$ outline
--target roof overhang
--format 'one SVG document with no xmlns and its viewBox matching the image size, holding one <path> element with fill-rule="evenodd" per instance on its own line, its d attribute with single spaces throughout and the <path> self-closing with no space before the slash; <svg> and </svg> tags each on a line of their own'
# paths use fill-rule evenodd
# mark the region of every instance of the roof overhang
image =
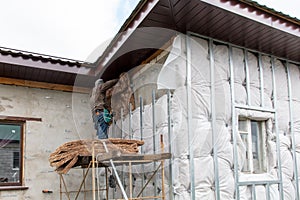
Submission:
<svg viewBox="0 0 300 200">
<path fill-rule="evenodd" d="M 79 61 L 56 57 L 45 55 L 22 51 L 3 48 L 0 48 L 0 77 L 9 78 L 14 81 L 19 80 L 34 81 L 55 84 L 74 86 L 83 87 L 89 87 L 93 86 L 96 78 L 94 73 L 94 69 L 88 65 L 83 62 Z M 1 83 L 4 81 L 0 81 Z"/>
<path fill-rule="evenodd" d="M 300 26 L 296 24 L 291 22 L 291 20 L 281 18 L 283 17 L 276 16 L 276 13 L 272 13 L 266 9 L 263 10 L 253 7 L 247 3 L 249 3 L 249 1 L 244 1 L 242 0 L 241 3 L 237 3 L 233 1 L 223 0 L 222 1 L 216 0 L 201 0 L 204 2 L 211 5 L 216 7 L 227 11 L 233 13 L 246 19 L 248 19 L 269 27 L 269 28 L 273 28 L 290 34 L 295 36 L 300 37 Z"/>
<path fill-rule="evenodd" d="M 34 68 L 39 69 L 50 70 L 60 72 L 73 73 L 85 75 L 88 74 L 88 73 L 90 69 L 81 67 L 79 63 L 67 64 L 66 63 L 62 64 L 61 62 L 53 62 L 41 59 L 28 59 L 30 58 L 25 59 L 21 56 L 16 57 L 10 54 L 5 55 L 1 54 L 0 55 L 0 62 L 2 63 L 19 66 L 25 66 L 29 68 Z"/>
<path fill-rule="evenodd" d="M 175 0 L 152 0 L 140 2 L 134 12 L 123 26 L 118 34 L 97 62 L 97 68 L 96 73 L 105 79 L 109 79 L 138 65 L 156 50 L 160 48 L 172 38 L 175 34 L 191 32 L 201 35 L 258 51 L 297 62 L 300 62 L 300 25 L 299 20 L 286 17 L 263 7 L 251 4 L 249 0 L 189 0 L 185 1 Z"/>
</svg>

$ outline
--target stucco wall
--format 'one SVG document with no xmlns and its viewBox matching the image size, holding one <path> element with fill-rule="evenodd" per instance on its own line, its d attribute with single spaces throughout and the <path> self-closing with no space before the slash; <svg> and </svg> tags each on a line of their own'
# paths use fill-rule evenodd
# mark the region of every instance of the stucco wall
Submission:
<svg viewBox="0 0 300 200">
<path fill-rule="evenodd" d="M 22 190 L 0 191 L 0 199 L 5 200 L 42 199 L 59 199 L 60 191 L 60 187 L 59 176 L 49 164 L 48 160 L 49 154 L 62 144 L 69 141 L 85 138 L 93 138 L 96 134 L 92 124 L 89 106 L 89 94 L 82 94 L 42 89 L 4 85 L 0 85 L 0 115 L 24 117 L 32 117 L 41 118 L 43 122 L 33 121 L 27 121 L 25 125 L 25 147 L 24 166 L 25 170 L 24 179 L 24 185 L 30 188 L 26 190 Z M 82 179 L 82 170 L 73 170 L 76 172 L 69 172 L 73 175 L 67 175 L 66 183 L 74 186 L 67 189 L 77 190 Z M 53 191 L 53 193 L 41 193 L 45 189 Z"/>
</svg>

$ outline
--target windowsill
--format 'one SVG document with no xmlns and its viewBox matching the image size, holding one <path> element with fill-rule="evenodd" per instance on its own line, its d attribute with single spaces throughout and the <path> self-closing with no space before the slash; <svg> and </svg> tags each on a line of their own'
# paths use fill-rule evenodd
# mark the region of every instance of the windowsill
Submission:
<svg viewBox="0 0 300 200">
<path fill-rule="evenodd" d="M 0 186 L 0 191 L 9 190 L 26 190 L 30 187 L 24 186 Z"/>
</svg>

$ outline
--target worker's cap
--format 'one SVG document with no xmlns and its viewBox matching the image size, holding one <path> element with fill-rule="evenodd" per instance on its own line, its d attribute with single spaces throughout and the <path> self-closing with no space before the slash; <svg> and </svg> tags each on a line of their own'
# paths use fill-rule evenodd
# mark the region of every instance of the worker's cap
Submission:
<svg viewBox="0 0 300 200">
<path fill-rule="evenodd" d="M 95 83 L 95 87 L 96 86 L 103 83 L 103 79 L 97 79 Z"/>
</svg>

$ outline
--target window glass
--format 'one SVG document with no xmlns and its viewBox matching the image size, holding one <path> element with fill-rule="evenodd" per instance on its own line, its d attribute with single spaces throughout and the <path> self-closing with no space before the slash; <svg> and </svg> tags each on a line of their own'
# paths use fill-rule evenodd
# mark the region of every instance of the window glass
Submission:
<svg viewBox="0 0 300 200">
<path fill-rule="evenodd" d="M 253 159 L 257 159 L 258 157 L 258 133 L 259 135 L 258 131 L 259 133 L 258 126 L 258 122 L 256 121 L 251 121 L 251 128 L 252 144 L 252 149 Z"/>
<path fill-rule="evenodd" d="M 242 171 L 248 173 L 262 173 L 266 172 L 266 163 L 265 159 L 266 151 L 266 145 L 265 138 L 266 132 L 264 126 L 265 128 L 265 121 L 258 121 L 247 119 L 240 119 L 239 122 L 239 128 L 238 126 L 239 133 L 245 147 L 246 152 L 246 158 L 244 164 L 242 168 Z"/>
<path fill-rule="evenodd" d="M 14 152 L 13 153 L 13 168 L 19 168 L 20 166 L 20 152 L 18 151 Z"/>
<path fill-rule="evenodd" d="M 247 172 L 250 170 L 249 162 L 248 162 L 250 154 L 249 156 L 248 142 L 249 144 L 248 140 L 248 136 L 247 134 L 243 134 L 242 132 L 241 137 L 246 149 L 246 162 L 245 162 L 243 167 L 242 170 L 242 171 Z"/>
<path fill-rule="evenodd" d="M 21 152 L 22 124 L 1 123 L 0 126 L 0 157 L 1 161 L 0 168 L 0 185 L 19 184 L 20 182 L 20 169 L 22 169 L 21 164 L 21 157 L 20 159 Z"/>
</svg>

